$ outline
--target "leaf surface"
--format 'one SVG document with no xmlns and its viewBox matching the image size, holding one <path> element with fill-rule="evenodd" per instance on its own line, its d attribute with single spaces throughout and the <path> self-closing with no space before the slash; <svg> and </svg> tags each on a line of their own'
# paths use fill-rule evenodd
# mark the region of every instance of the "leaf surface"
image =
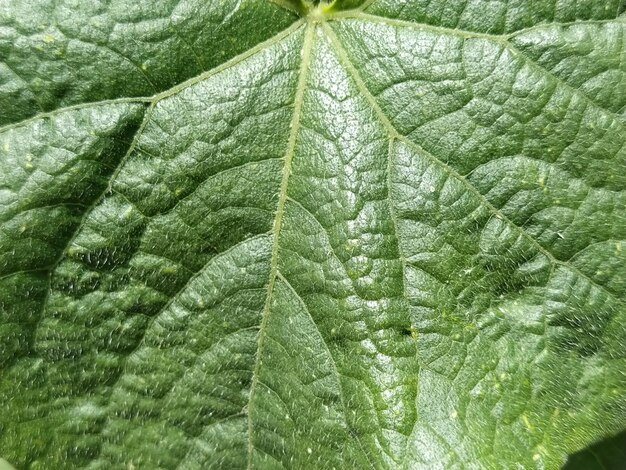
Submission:
<svg viewBox="0 0 626 470">
<path fill-rule="evenodd" d="M 0 260 L 0 453 L 15 468 L 253 468 L 560 469 L 568 455 L 626 428 L 626 176 L 624 2 L 618 1 L 557 2 L 384 0 L 317 2 L 251 0 L 82 3 L 10 0 L 0 18 Z"/>
</svg>

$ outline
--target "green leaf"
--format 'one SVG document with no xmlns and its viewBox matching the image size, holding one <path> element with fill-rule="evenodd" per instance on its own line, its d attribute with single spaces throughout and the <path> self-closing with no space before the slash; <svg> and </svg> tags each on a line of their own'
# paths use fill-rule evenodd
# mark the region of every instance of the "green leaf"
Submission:
<svg viewBox="0 0 626 470">
<path fill-rule="evenodd" d="M 561 468 L 569 454 L 626 429 L 626 51 L 626 4 L 621 0 L 338 0 L 331 2 L 284 0 L 121 0 L 99 3 L 64 0 L 7 0 L 0 10 L 0 350 L 0 465 L 24 469 L 210 469 L 444 469 Z"/>
</svg>

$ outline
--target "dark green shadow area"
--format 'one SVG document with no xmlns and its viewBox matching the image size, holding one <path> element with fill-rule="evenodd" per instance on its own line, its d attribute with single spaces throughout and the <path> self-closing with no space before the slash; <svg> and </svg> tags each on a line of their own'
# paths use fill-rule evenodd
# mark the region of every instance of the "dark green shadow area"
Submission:
<svg viewBox="0 0 626 470">
<path fill-rule="evenodd" d="M 626 470 L 626 431 L 617 435 L 599 442 L 571 456 L 562 470 Z"/>
</svg>

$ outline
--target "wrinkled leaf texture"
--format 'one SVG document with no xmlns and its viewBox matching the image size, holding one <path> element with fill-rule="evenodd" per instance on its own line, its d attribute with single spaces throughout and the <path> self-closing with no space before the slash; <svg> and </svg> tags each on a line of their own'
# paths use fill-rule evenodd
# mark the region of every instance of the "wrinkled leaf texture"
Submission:
<svg viewBox="0 0 626 470">
<path fill-rule="evenodd" d="M 0 0 L 0 455 L 17 469 L 369 469 L 558 469 L 573 453 L 626 428 L 626 21 L 624 0 L 337 0 L 334 4 L 280 0 Z M 623 449 L 613 441 L 577 455 L 570 464 L 601 468 Z"/>
</svg>

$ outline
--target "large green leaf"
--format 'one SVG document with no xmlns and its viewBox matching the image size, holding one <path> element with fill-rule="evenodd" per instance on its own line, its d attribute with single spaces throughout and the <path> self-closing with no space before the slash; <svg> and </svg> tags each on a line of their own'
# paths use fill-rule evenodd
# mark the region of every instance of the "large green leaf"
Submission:
<svg viewBox="0 0 626 470">
<path fill-rule="evenodd" d="M 339 0 L 333 4 L 282 0 L 1 0 L 0 9 L 0 225 L 0 455 L 18 469 L 242 469 L 558 469 L 573 452 L 626 428 L 626 4 L 619 0 Z"/>
</svg>

